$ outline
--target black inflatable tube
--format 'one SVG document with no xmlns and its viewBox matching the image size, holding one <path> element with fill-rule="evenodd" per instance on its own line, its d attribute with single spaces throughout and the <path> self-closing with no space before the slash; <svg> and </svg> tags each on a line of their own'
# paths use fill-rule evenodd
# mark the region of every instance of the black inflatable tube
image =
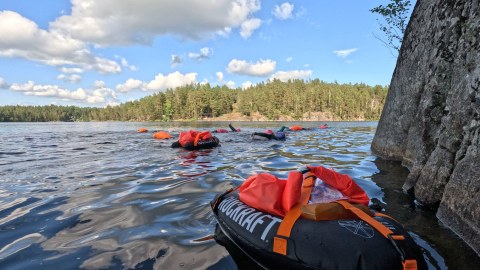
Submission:
<svg viewBox="0 0 480 270">
<path fill-rule="evenodd" d="M 219 145 L 219 140 L 217 137 L 213 136 L 212 137 L 212 138 L 208 140 L 201 140 L 197 142 L 197 146 L 195 146 L 193 142 L 191 143 L 186 144 L 183 148 L 187 150 L 191 150 L 208 149 L 215 147 Z M 173 143 L 172 143 L 171 147 L 173 148 L 177 148 L 182 147 L 181 144 L 177 141 Z"/>
<path fill-rule="evenodd" d="M 378 269 L 402 269 L 402 264 L 400 256 L 388 239 L 382 236 L 369 225 L 359 220 L 338 220 L 317 222 L 300 218 L 294 226 L 287 247 L 287 257 L 273 252 L 273 240 L 281 220 L 277 217 L 263 213 L 243 204 L 236 196 L 228 195 L 218 204 L 217 211 L 214 211 L 220 229 L 228 238 L 248 256 L 260 265 L 268 269 L 359 269 L 363 270 Z M 405 235 L 406 239 L 402 241 L 397 241 L 406 258 L 412 258 L 417 259 L 418 269 L 428 269 L 420 249 L 411 238 L 397 222 L 385 217 L 374 217 L 384 224 L 397 234 Z"/>
</svg>

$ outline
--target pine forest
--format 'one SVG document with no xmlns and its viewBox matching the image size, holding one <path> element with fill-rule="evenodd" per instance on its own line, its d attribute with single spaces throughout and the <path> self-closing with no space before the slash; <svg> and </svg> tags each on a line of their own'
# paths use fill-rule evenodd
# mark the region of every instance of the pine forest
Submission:
<svg viewBox="0 0 480 270">
<path fill-rule="evenodd" d="M 210 119 L 232 113 L 238 113 L 244 116 L 249 116 L 254 113 L 264 116 L 267 120 L 279 120 L 283 119 L 302 120 L 308 119 L 309 114 L 320 113 L 330 116 L 331 120 L 378 120 L 384 104 L 388 90 L 386 86 L 370 86 L 362 83 L 358 84 L 348 84 L 327 83 L 317 79 L 311 81 L 295 80 L 284 82 L 277 80 L 258 84 L 246 89 L 230 89 L 225 86 L 212 86 L 208 84 L 198 84 L 169 89 L 164 92 L 158 92 L 135 101 L 131 101 L 115 106 L 108 106 L 104 108 L 48 105 L 44 106 L 0 106 L 0 122 L 35 122 L 58 121 L 158 121 L 201 120 Z"/>
</svg>

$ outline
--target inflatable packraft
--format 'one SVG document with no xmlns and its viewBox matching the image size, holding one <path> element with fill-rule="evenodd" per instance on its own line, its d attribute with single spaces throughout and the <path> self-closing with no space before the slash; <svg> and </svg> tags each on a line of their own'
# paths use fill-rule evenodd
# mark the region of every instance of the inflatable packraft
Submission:
<svg viewBox="0 0 480 270">
<path fill-rule="evenodd" d="M 173 148 L 183 147 L 185 149 L 190 150 L 207 149 L 215 147 L 219 145 L 219 139 L 216 137 L 211 135 L 209 131 L 200 132 L 193 130 L 186 132 L 181 132 L 178 141 L 173 143 L 171 146 Z"/>
<path fill-rule="evenodd" d="M 289 183 L 291 177 L 283 184 L 276 183 L 272 178 L 260 181 L 248 179 L 243 184 L 250 182 L 247 188 L 232 189 L 216 197 L 210 204 L 218 222 L 217 226 L 224 235 L 249 257 L 261 266 L 268 269 L 360 269 L 365 270 L 382 269 L 402 269 L 406 270 L 427 269 L 421 250 L 401 225 L 392 218 L 380 213 L 375 213 L 366 207 L 364 199 L 368 198 L 349 177 L 321 167 L 309 167 L 313 172 L 302 178 L 300 191 L 296 183 Z M 329 188 L 339 189 L 342 199 L 327 203 L 310 204 L 318 179 L 335 184 Z M 265 193 L 261 198 L 255 198 L 250 195 Z M 277 202 L 265 202 L 265 197 Z M 260 205 L 264 205 L 265 209 L 258 209 Z M 297 203 L 291 204 L 298 197 Z"/>
</svg>

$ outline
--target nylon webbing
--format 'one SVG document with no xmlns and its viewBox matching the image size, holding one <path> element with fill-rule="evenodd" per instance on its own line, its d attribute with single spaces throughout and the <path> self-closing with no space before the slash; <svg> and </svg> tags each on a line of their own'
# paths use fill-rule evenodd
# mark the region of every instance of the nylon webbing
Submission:
<svg viewBox="0 0 480 270">
<path fill-rule="evenodd" d="M 303 184 L 301 192 L 301 196 L 299 202 L 291 209 L 287 213 L 282 221 L 279 226 L 277 232 L 277 236 L 274 237 L 273 247 L 273 251 L 280 254 L 285 255 L 287 254 L 287 246 L 288 238 L 290 237 L 291 231 L 295 223 L 301 215 L 301 207 L 307 204 L 313 187 L 315 183 L 315 177 L 313 174 L 309 174 L 303 181 Z"/>
<path fill-rule="evenodd" d="M 392 231 L 384 225 L 367 214 L 352 205 L 346 201 L 335 201 L 342 206 L 346 209 L 350 211 L 354 214 L 359 218 L 367 223 L 373 227 L 379 232 L 386 238 L 391 234 L 393 238 L 394 237 L 398 235 L 394 235 L 393 231 Z M 402 240 L 405 238 L 401 235 L 399 236 L 403 239 L 398 238 L 393 240 Z"/>
<path fill-rule="evenodd" d="M 199 142 L 200 136 L 203 134 L 199 132 L 196 136 L 194 140 L 194 146 L 196 147 L 198 144 L 198 140 Z"/>
<path fill-rule="evenodd" d="M 388 218 L 398 223 L 401 223 L 397 221 L 397 220 L 390 216 L 382 213 L 376 212 L 374 216 L 383 217 Z"/>
<path fill-rule="evenodd" d="M 391 242 L 400 254 L 402 258 L 402 264 L 404 270 L 417 270 L 417 261 L 413 259 L 405 259 L 403 254 L 400 250 L 398 246 L 396 245 L 395 241 L 401 240 L 405 240 L 405 237 L 402 235 L 395 235 L 391 230 L 381 223 L 362 211 L 352 205 L 346 201 L 335 201 L 339 204 L 354 214 L 359 218 L 367 223 L 373 227 L 385 237 L 391 241 Z"/>
</svg>

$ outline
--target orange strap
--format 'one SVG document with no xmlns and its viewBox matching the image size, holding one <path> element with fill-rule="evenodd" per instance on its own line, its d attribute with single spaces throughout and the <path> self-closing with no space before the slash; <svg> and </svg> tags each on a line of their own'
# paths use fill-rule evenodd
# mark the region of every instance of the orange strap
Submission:
<svg viewBox="0 0 480 270">
<path fill-rule="evenodd" d="M 383 217 L 388 218 L 398 223 L 399 223 L 397 220 L 392 217 L 382 213 L 376 212 L 375 211 L 375 216 Z"/>
<path fill-rule="evenodd" d="M 199 142 L 200 136 L 203 134 L 200 132 L 198 132 L 194 140 L 194 146 L 197 146 L 198 144 L 198 140 Z"/>
<path fill-rule="evenodd" d="M 395 241 L 400 240 L 405 240 L 405 237 L 402 235 L 395 235 L 391 230 L 381 223 L 359 209 L 355 207 L 346 201 L 335 201 L 339 204 L 354 214 L 359 218 L 367 223 L 373 227 L 385 237 L 390 240 L 394 246 L 401 255 L 402 259 L 403 270 L 417 270 L 417 261 L 413 259 L 409 259 L 405 260 L 402 254 L 395 243 Z M 382 216 L 389 216 L 385 215 L 379 215 Z"/>
<path fill-rule="evenodd" d="M 417 262 L 418 261 L 414 260 L 409 259 L 411 260 L 406 260 L 402 262 L 403 266 L 403 270 L 417 270 Z"/>
<path fill-rule="evenodd" d="M 352 205 L 346 201 L 337 201 L 335 202 L 341 205 L 346 209 L 350 211 L 358 217 L 373 227 L 379 232 L 386 238 L 390 236 L 395 240 L 404 240 L 404 236 L 400 235 L 394 235 L 394 234 L 391 230 L 381 223 L 362 211 Z"/>
<path fill-rule="evenodd" d="M 273 247 L 273 251 L 280 254 L 287 255 L 287 243 L 291 233 L 292 228 L 297 220 L 301 215 L 301 207 L 307 204 L 313 187 L 315 183 L 315 178 L 316 178 L 313 174 L 309 174 L 304 180 L 300 199 L 298 203 L 291 209 L 287 213 L 282 221 L 279 226 L 277 232 L 277 236 L 274 237 Z"/>
</svg>

